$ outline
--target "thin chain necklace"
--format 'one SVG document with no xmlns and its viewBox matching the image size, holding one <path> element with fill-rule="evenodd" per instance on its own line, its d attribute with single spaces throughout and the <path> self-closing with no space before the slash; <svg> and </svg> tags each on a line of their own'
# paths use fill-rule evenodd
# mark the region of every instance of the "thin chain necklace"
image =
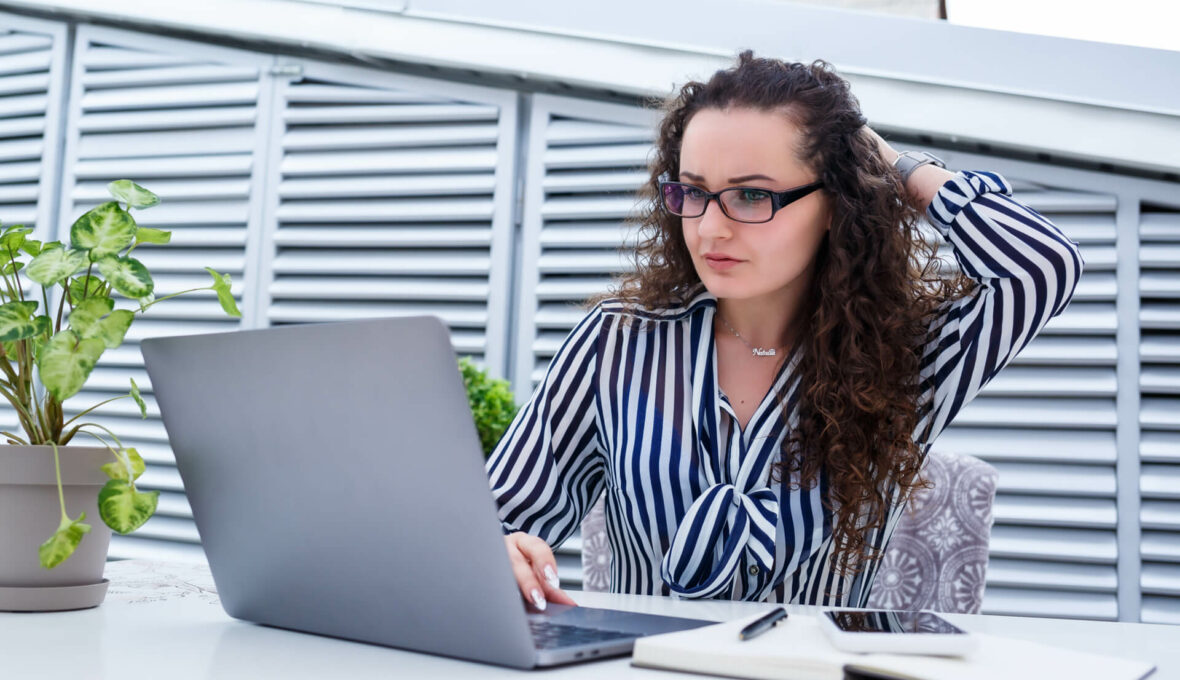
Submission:
<svg viewBox="0 0 1180 680">
<path fill-rule="evenodd" d="M 774 357 L 778 354 L 775 348 L 768 348 L 756 347 L 747 342 L 720 314 L 716 314 L 718 318 L 726 328 L 751 350 L 752 356 L 757 357 Z"/>
</svg>

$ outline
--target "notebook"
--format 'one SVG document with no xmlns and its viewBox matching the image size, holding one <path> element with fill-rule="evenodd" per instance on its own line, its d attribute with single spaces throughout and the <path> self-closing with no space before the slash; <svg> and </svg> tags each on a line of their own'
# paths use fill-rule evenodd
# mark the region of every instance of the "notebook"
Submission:
<svg viewBox="0 0 1180 680">
<path fill-rule="evenodd" d="M 845 664 L 901 680 L 1010 680 L 1060 678 L 1075 680 L 1139 680 L 1153 673 L 1156 667 L 1151 663 L 1065 649 L 1027 641 L 977 633 L 979 648 L 970 655 L 962 658 L 887 654 L 853 654 L 835 649 L 828 641 L 814 616 L 794 615 L 777 627 L 751 640 L 739 641 L 738 632 L 757 617 L 690 630 L 642 638 L 635 643 L 632 662 L 634 666 L 764 680 L 843 680 Z"/>
</svg>

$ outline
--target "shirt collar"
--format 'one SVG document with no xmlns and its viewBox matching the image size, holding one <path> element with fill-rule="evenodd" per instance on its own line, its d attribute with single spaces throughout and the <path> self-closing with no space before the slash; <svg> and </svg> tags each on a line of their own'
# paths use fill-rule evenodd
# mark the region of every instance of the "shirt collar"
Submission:
<svg viewBox="0 0 1180 680">
<path fill-rule="evenodd" d="M 706 288 L 702 284 L 698 284 L 699 288 L 689 299 L 685 306 L 690 311 L 695 312 L 706 307 L 717 308 L 717 298 Z"/>
</svg>

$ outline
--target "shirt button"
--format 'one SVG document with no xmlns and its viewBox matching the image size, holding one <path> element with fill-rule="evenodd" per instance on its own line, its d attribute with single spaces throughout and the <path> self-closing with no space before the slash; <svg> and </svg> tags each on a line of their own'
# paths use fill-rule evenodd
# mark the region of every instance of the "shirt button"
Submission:
<svg viewBox="0 0 1180 680">
<path fill-rule="evenodd" d="M 748 573 L 752 576 L 756 576 L 759 572 L 759 567 L 756 565 L 751 565 L 748 570 Z"/>
</svg>

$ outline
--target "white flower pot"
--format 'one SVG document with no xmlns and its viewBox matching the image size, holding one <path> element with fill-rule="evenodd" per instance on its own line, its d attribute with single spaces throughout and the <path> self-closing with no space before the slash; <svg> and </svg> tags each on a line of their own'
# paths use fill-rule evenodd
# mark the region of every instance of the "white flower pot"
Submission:
<svg viewBox="0 0 1180 680">
<path fill-rule="evenodd" d="M 52 570 L 40 566 L 38 547 L 53 535 L 62 520 L 56 480 L 53 450 L 50 446 L 2 445 L 0 449 L 0 611 L 56 611 L 97 606 L 105 596 L 107 584 L 103 577 L 111 532 L 99 515 L 97 504 L 98 492 L 108 479 L 100 466 L 116 459 L 105 447 L 59 446 L 59 453 L 66 511 L 74 519 L 83 511 L 92 530 L 83 537 L 75 553 Z"/>
</svg>

